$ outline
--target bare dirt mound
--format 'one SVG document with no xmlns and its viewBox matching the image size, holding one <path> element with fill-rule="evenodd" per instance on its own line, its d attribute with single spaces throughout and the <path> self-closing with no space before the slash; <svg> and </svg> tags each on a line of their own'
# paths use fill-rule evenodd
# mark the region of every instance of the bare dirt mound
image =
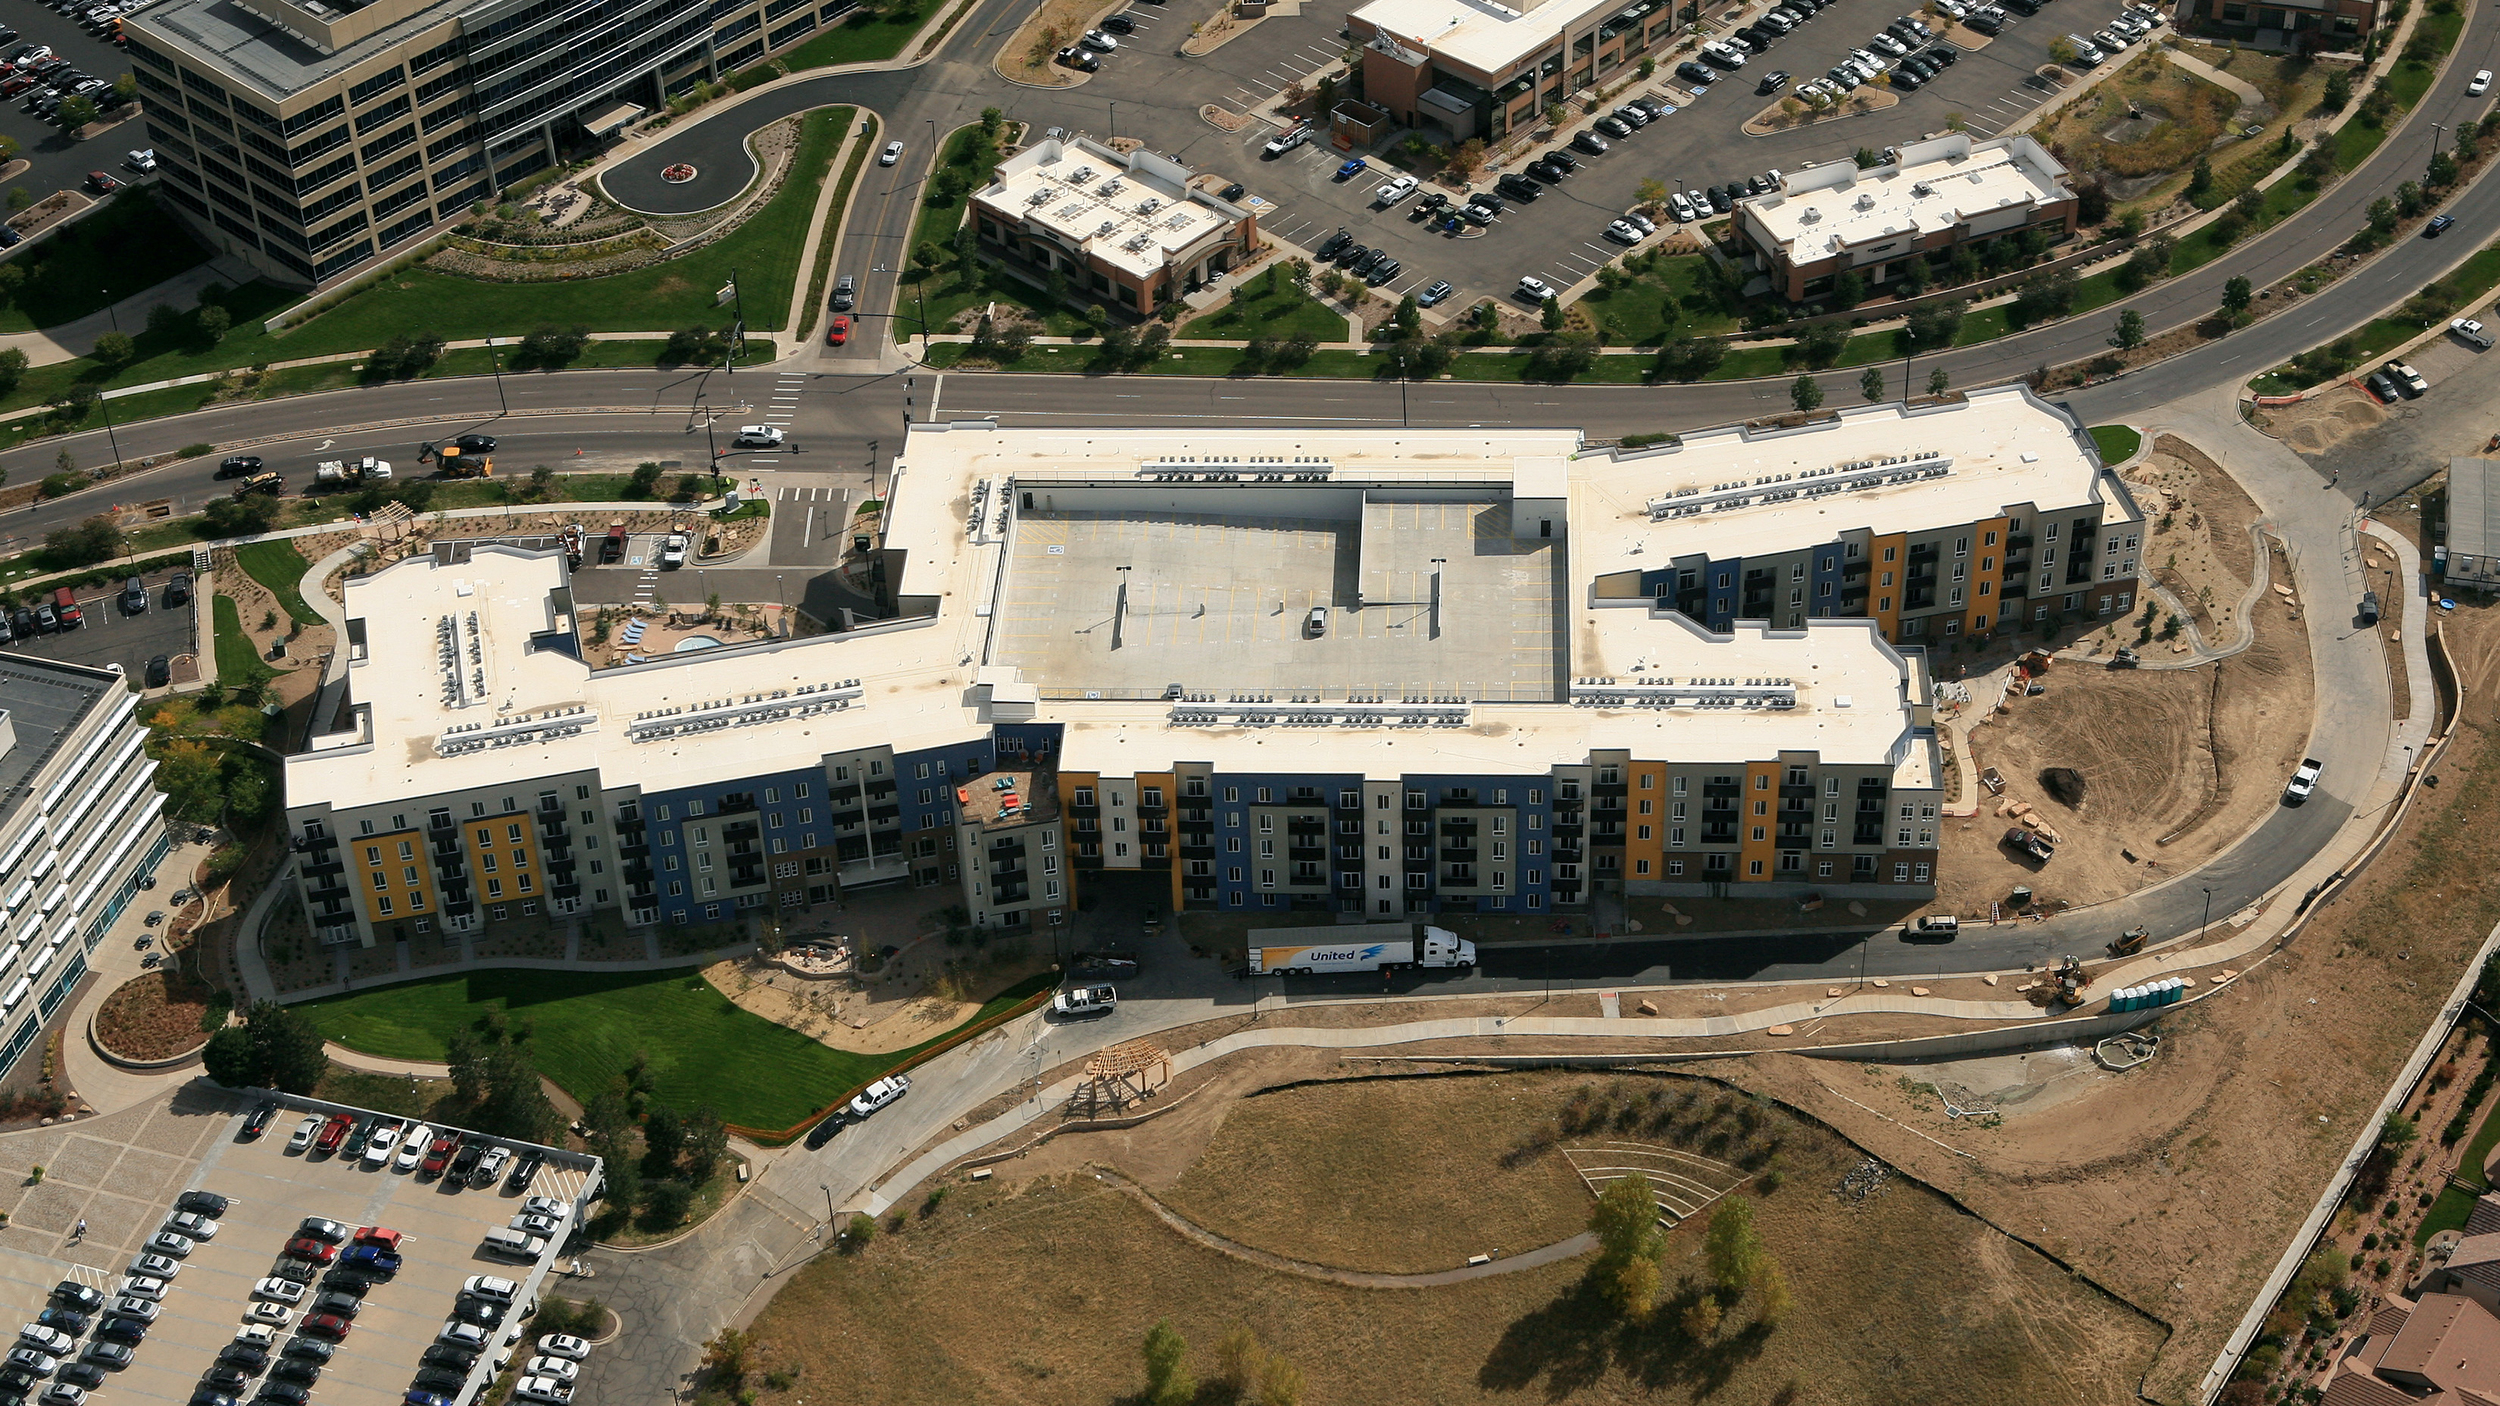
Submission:
<svg viewBox="0 0 2500 1406">
<path fill-rule="evenodd" d="M 2087 784 L 2082 773 L 2070 767 L 2052 767 L 2043 770 L 2039 776 L 2040 784 L 2051 797 L 2071 809 L 2080 809 L 2084 802 Z"/>
<path fill-rule="evenodd" d="M 1949 823 L 1943 832 L 1938 911 L 1977 915 L 2018 885 L 2029 885 L 2043 901 L 2098 902 L 2156 883 L 2217 853 L 2264 816 L 2308 740 L 2313 682 L 2304 627 L 2271 602 L 2254 613 L 2255 639 L 2248 649 L 2218 664 L 2191 669 L 2127 671 L 2060 665 L 2048 674 L 2045 694 L 2012 700 L 2010 715 L 1992 719 L 1970 732 L 1974 763 L 2010 779 L 2005 798 L 2039 807 L 2054 797 L 2076 812 L 2056 822 L 2065 841 L 2045 868 L 2020 864 L 1999 841 L 2008 822 L 1992 813 Z M 2049 777 L 2060 771 L 2088 781 L 2090 806 L 2058 796 Z M 2288 571 L 2278 550 L 2271 570 Z"/>
</svg>

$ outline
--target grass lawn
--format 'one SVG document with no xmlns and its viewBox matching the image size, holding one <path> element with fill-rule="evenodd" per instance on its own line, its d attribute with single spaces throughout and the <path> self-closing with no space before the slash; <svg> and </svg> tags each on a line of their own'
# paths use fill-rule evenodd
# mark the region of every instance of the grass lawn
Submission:
<svg viewBox="0 0 2500 1406">
<path fill-rule="evenodd" d="M 792 72 L 846 64 L 881 61 L 893 58 L 922 24 L 924 17 L 916 11 L 884 18 L 872 13 L 854 14 L 836 27 L 823 31 L 780 57 Z"/>
<path fill-rule="evenodd" d="M 625 1070 L 637 1052 L 647 1053 L 660 1100 L 683 1110 L 709 1105 L 726 1121 L 768 1131 L 793 1125 L 931 1044 L 874 1056 L 837 1051 L 739 1008 L 690 967 L 666 972 L 605 973 L 577 971 L 480 970 L 351 993 L 301 1006 L 330 1040 L 386 1058 L 440 1060 L 452 1031 L 477 1023 L 490 1007 L 534 1026 L 528 1048 L 538 1069 L 575 1097 L 586 1102 Z M 995 997 L 980 1014 L 1003 1010 L 1053 982 L 1047 973 Z"/>
<path fill-rule="evenodd" d="M 1236 287 L 1230 303 L 1182 324 L 1177 334 L 1181 339 L 1236 340 L 1264 337 L 1285 341 L 1302 336 L 1321 343 L 1344 341 L 1348 336 L 1346 318 L 1296 288 L 1290 278 L 1259 275 Z"/>
<path fill-rule="evenodd" d="M 0 333 L 20 333 L 68 322 L 168 280 L 206 261 L 211 256 L 147 190 L 125 190 L 104 209 L 64 231 L 42 236 L 11 260 L 29 274 L 10 302 L 0 308 Z"/>
<path fill-rule="evenodd" d="M 249 635 L 245 633 L 238 608 L 232 598 L 220 593 L 214 599 L 214 648 L 220 686 L 229 689 L 274 678 L 277 674 L 260 657 Z"/>
<path fill-rule="evenodd" d="M 1582 1229 L 1591 1203 L 1557 1152 L 1528 1144 L 1583 1079 L 1509 1075 L 1383 1081 L 1370 1088 L 1281 1089 L 1231 1103 L 1205 1152 L 1151 1122 L 1115 1147 L 1049 1148 L 981 1183 L 949 1177 L 895 1207 L 862 1252 L 819 1256 L 789 1275 L 754 1326 L 756 1372 L 794 1372 L 796 1393 L 814 1400 L 833 1382 L 848 1406 L 918 1406 L 932 1381 L 965 1384 L 953 1401 L 1074 1403 L 1138 1399 L 1137 1340 L 1161 1319 L 1186 1338 L 1204 1402 L 1236 1399 L 1214 1383 L 1217 1341 L 1237 1325 L 1311 1380 L 1311 1402 L 1524 1403 L 1986 1402 L 2022 1406 L 2125 1400 L 2161 1342 L 2160 1327 L 1907 1178 L 1860 1205 L 1828 1193 L 1859 1152 L 1770 1104 L 1753 1125 L 1781 1143 L 1786 1185 L 1754 1199 L 1754 1225 L 1795 1298 L 1778 1326 L 1756 1323 L 1754 1293 L 1735 1300 L 1715 1338 L 1697 1341 L 1680 1327 L 1684 1308 L 1700 1296 L 1702 1226 L 1688 1222 L 1668 1239 L 1661 1309 L 1645 1328 L 1620 1321 L 1595 1290 L 1589 1256 L 1433 1288 L 1379 1291 L 1278 1272 L 1186 1240 L 1135 1201 L 1078 1168 L 1085 1157 L 1119 1166 L 1224 1234 L 1305 1260 L 1457 1265 L 1473 1253 L 1515 1254 Z M 1719 1101 L 1732 1121 L 1757 1106 L 1700 1082 L 1628 1073 L 1620 1081 L 1636 1094 Z M 1705 1152 L 1716 1132 L 1649 1130 L 1630 1135 Z M 1234 1118 L 1275 1136 L 1269 1143 L 1234 1131 Z M 1329 1113 L 1376 1115 L 1376 1126 Z"/>
<path fill-rule="evenodd" d="M 2093 440 L 2097 454 L 2105 464 L 2116 465 L 2134 457 L 2141 445 L 2141 435 L 2134 429 L 2121 425 L 2092 426 L 2088 432 Z"/>
<path fill-rule="evenodd" d="M 300 582 L 310 566 L 291 541 L 281 539 L 251 543 L 236 549 L 236 562 L 249 576 L 276 596 L 280 606 L 296 624 L 309 627 L 326 623 L 300 595 Z"/>
<path fill-rule="evenodd" d="M 1594 288 L 1580 303 L 1598 322 L 1614 345 L 1656 346 L 1674 337 L 1720 335 L 1736 330 L 1737 322 L 1723 310 L 1709 279 L 1706 255 L 1661 257 L 1653 267 L 1614 290 Z"/>
</svg>

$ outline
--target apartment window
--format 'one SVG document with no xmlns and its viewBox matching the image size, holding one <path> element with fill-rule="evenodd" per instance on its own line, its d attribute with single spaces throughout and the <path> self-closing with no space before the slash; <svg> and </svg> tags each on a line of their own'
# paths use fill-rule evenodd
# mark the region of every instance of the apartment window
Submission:
<svg viewBox="0 0 2500 1406">
<path fill-rule="evenodd" d="M 386 895 L 377 899 L 377 913 L 381 916 L 391 916 L 394 911 L 392 898 Z"/>
</svg>

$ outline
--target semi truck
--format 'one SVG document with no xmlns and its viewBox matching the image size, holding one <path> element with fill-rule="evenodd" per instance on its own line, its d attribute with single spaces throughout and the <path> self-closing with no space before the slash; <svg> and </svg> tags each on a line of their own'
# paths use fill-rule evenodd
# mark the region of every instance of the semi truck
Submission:
<svg viewBox="0 0 2500 1406">
<path fill-rule="evenodd" d="M 1476 947 L 1448 930 L 1419 923 L 1380 924 L 1272 929 L 1254 932 L 1248 952 L 1248 970 L 1252 975 L 1335 973 L 1437 968 L 1472 969 L 1476 964 Z"/>
<path fill-rule="evenodd" d="M 316 466 L 316 489 L 336 489 L 360 483 L 387 481 L 393 477 L 392 466 L 387 462 L 369 456 L 351 461 L 323 461 Z"/>
</svg>

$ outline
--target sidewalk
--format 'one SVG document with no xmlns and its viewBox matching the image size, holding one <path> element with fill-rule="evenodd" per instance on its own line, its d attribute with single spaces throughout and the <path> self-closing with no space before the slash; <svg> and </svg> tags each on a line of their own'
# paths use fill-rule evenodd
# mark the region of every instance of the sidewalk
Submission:
<svg viewBox="0 0 2500 1406">
<path fill-rule="evenodd" d="M 213 283 L 231 289 L 250 283 L 260 276 L 248 267 L 217 258 L 152 287 L 119 300 L 110 307 L 54 327 L 0 337 L 0 347 L 25 351 L 30 366 L 53 365 L 91 355 L 98 337 L 115 329 L 133 335 L 146 329 L 149 308 L 165 303 L 185 312 L 197 304 L 199 291 Z"/>
</svg>

